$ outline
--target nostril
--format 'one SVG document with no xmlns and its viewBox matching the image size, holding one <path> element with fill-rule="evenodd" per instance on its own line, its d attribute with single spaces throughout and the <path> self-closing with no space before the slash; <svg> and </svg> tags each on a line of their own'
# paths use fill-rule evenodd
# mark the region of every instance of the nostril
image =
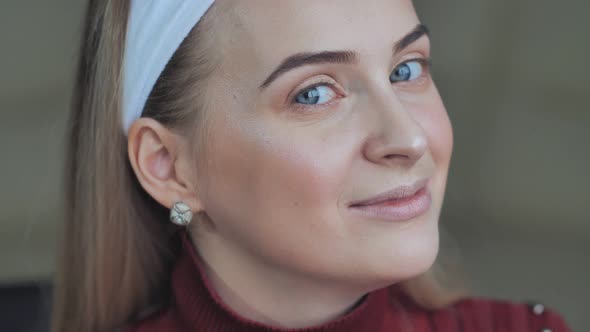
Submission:
<svg viewBox="0 0 590 332">
<path fill-rule="evenodd" d="M 407 155 L 397 154 L 387 154 L 389 155 L 385 155 L 384 158 L 389 159 L 398 158 L 402 158 L 407 159 L 408 157 Z"/>
</svg>

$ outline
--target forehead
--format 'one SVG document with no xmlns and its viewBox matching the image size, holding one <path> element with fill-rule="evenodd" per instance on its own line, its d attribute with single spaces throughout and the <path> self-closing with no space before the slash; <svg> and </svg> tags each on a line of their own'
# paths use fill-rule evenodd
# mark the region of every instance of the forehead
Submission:
<svg viewBox="0 0 590 332">
<path fill-rule="evenodd" d="M 253 0 L 247 1 L 233 0 L 235 23 L 247 40 L 254 43 L 252 46 L 268 50 L 303 48 L 307 51 L 322 50 L 328 48 L 348 48 L 355 43 L 359 47 L 363 47 L 363 40 L 368 44 L 377 40 L 384 42 L 393 38 L 397 32 L 400 37 L 414 27 L 418 21 L 411 1 L 407 0 Z"/>
<path fill-rule="evenodd" d="M 221 0 L 225 7 L 231 7 L 228 31 L 231 41 L 224 47 L 228 57 L 235 52 L 239 59 L 232 55 L 232 61 L 260 68 L 276 65 L 284 58 L 294 53 L 346 49 L 368 54 L 381 51 L 379 47 L 390 51 L 394 42 L 410 31 L 418 22 L 411 0 L 247 0 Z"/>
</svg>

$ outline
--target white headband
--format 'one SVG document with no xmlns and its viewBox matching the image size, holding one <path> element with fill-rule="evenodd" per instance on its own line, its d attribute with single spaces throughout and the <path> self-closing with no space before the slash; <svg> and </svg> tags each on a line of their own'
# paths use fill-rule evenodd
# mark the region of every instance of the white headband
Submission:
<svg viewBox="0 0 590 332">
<path fill-rule="evenodd" d="M 215 0 L 132 0 L 127 28 L 126 43 L 124 55 L 122 122 L 125 135 L 133 122 L 140 117 L 148 97 L 160 75 L 178 47 L 212 4 Z"/>
</svg>

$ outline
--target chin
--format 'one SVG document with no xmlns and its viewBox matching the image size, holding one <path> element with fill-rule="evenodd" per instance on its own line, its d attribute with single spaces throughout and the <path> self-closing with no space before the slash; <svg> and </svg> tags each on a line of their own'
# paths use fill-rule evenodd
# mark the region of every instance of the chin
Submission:
<svg viewBox="0 0 590 332">
<path fill-rule="evenodd" d="M 374 262 L 377 266 L 372 271 L 377 273 L 372 277 L 376 277 L 382 285 L 386 285 L 410 279 L 420 275 L 428 271 L 434 263 L 437 257 L 439 249 L 439 237 L 438 228 L 435 223 L 425 229 L 419 229 L 409 230 L 398 235 L 389 243 L 384 247 L 379 259 Z"/>
<path fill-rule="evenodd" d="M 400 268 L 393 272 L 396 279 L 401 281 L 416 277 L 428 271 L 434 263 L 437 257 L 439 249 L 438 244 L 436 240 L 436 244 L 430 243 L 411 251 L 412 253 L 398 260 L 398 266 Z"/>
</svg>

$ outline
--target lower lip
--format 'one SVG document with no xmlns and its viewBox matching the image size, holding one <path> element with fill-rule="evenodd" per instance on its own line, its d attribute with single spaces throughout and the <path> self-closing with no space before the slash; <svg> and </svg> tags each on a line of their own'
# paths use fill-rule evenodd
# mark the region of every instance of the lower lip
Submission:
<svg viewBox="0 0 590 332">
<path fill-rule="evenodd" d="M 350 207 L 355 211 L 367 216 L 398 222 L 411 220 L 425 213 L 430 208 L 432 201 L 431 195 L 427 187 L 424 187 L 417 192 L 413 196 L 401 199 L 389 201 L 377 204 L 362 206 L 356 206 Z"/>
</svg>

